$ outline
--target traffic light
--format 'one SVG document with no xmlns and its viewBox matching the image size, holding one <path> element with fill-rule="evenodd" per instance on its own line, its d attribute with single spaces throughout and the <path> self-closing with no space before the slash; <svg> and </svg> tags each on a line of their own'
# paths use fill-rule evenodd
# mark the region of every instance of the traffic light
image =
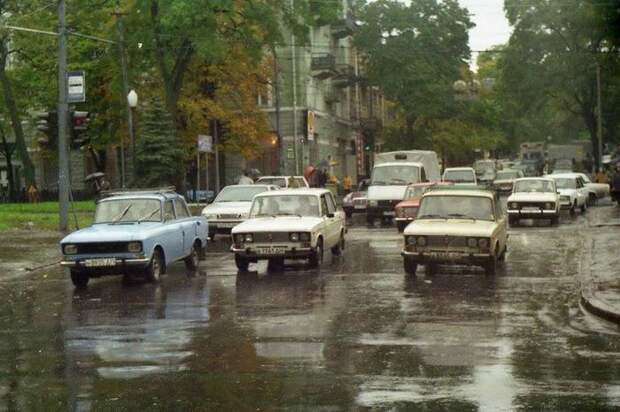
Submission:
<svg viewBox="0 0 620 412">
<path fill-rule="evenodd" d="M 47 112 L 42 112 L 36 113 L 36 127 L 38 131 L 42 132 L 44 136 L 39 138 L 38 142 L 43 148 L 52 149 L 57 146 L 58 126 L 58 119 L 56 111 L 49 111 Z"/>
<path fill-rule="evenodd" d="M 89 112 L 83 111 L 72 111 L 71 114 L 71 148 L 78 149 L 87 144 L 90 139 L 83 134 L 87 129 L 90 121 Z"/>
</svg>

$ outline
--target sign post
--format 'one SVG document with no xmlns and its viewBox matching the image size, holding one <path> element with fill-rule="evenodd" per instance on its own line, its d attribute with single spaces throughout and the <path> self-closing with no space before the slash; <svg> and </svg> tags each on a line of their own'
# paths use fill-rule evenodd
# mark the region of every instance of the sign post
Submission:
<svg viewBox="0 0 620 412">
<path fill-rule="evenodd" d="M 85 86 L 85 76 L 84 71 L 67 71 L 67 97 L 68 103 L 81 103 L 86 101 Z"/>
<path fill-rule="evenodd" d="M 213 153 L 213 137 L 209 135 L 198 135 L 197 144 L 197 192 L 196 197 L 199 204 L 199 197 L 198 192 L 200 189 L 200 154 L 205 153 L 206 164 L 205 167 L 205 179 L 206 191 L 208 191 L 208 159 L 209 153 Z"/>
</svg>

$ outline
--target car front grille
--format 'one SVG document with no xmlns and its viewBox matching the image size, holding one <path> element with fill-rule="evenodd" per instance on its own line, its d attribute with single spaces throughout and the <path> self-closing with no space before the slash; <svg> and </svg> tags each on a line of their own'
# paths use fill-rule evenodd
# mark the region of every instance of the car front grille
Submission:
<svg viewBox="0 0 620 412">
<path fill-rule="evenodd" d="M 276 232 L 270 233 L 263 232 L 259 232 L 253 234 L 254 243 L 266 243 L 285 242 L 289 242 L 289 232 Z"/>
<path fill-rule="evenodd" d="M 240 214 L 217 214 L 217 218 L 220 219 L 238 219 L 242 217 Z"/>
<path fill-rule="evenodd" d="M 427 239 L 427 247 L 467 247 L 467 237 L 447 236 L 428 236 Z"/>
<path fill-rule="evenodd" d="M 367 201 L 366 198 L 356 198 L 353 200 L 353 204 L 355 205 L 359 205 L 366 206 Z"/>
<path fill-rule="evenodd" d="M 545 209 L 545 203 L 541 202 L 518 202 L 517 205 L 517 209 L 530 208 L 534 208 Z"/>
<path fill-rule="evenodd" d="M 128 242 L 98 242 L 96 243 L 77 243 L 77 254 L 100 254 L 123 253 L 128 253 Z"/>
<path fill-rule="evenodd" d="M 385 208 L 392 208 L 400 201 L 388 200 L 379 200 L 377 203 L 378 207 Z"/>
</svg>

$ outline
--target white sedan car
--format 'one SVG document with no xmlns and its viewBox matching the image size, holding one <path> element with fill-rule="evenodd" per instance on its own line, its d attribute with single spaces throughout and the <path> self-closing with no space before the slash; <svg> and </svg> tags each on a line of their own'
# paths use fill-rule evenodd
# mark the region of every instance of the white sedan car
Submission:
<svg viewBox="0 0 620 412">
<path fill-rule="evenodd" d="M 250 213 L 250 219 L 233 228 L 231 250 L 235 255 L 235 263 L 241 273 L 247 272 L 250 263 L 255 263 L 259 260 L 268 260 L 271 268 L 283 266 L 285 259 L 308 259 L 311 267 L 321 266 L 325 249 L 330 249 L 333 255 L 340 255 L 344 247 L 346 229 L 344 211 L 338 210 L 332 193 L 325 189 L 289 189 L 262 193 L 254 198 Z"/>
<path fill-rule="evenodd" d="M 559 222 L 560 200 L 556 187 L 555 180 L 547 177 L 545 178 L 522 178 L 515 180 L 512 193 L 507 200 L 507 210 L 509 221 L 509 225 L 514 225 L 521 219 L 550 219 L 553 226 Z"/>
<path fill-rule="evenodd" d="M 456 185 L 468 185 L 475 186 L 478 184 L 475 172 L 473 168 L 467 167 L 456 167 L 452 168 L 446 168 L 442 176 L 442 181 L 452 182 Z"/>
<path fill-rule="evenodd" d="M 584 173 L 573 173 L 582 178 L 589 193 L 588 201 L 589 205 L 593 205 L 597 200 L 605 197 L 609 195 L 610 191 L 610 185 L 606 183 L 596 183 L 592 182 L 588 175 Z"/>
<path fill-rule="evenodd" d="M 209 238 L 213 239 L 216 233 L 224 233 L 229 234 L 232 228 L 248 218 L 252 201 L 255 195 L 266 191 L 270 191 L 280 189 L 276 186 L 270 185 L 251 184 L 253 185 L 231 185 L 223 188 L 212 203 L 203 208 L 202 215 L 207 218 L 209 227 Z"/>
<path fill-rule="evenodd" d="M 560 195 L 560 205 L 561 209 L 568 209 L 570 214 L 574 214 L 577 208 L 581 209 L 581 213 L 585 213 L 589 196 L 589 192 L 585 185 L 585 183 L 581 177 L 577 176 L 573 173 L 569 173 L 565 174 L 554 174 L 546 176 L 555 180 L 557 190 Z"/>
<path fill-rule="evenodd" d="M 462 264 L 482 266 L 487 274 L 494 275 L 499 261 L 504 259 L 507 246 L 507 228 L 506 219 L 498 198 L 493 192 L 483 190 L 459 188 L 455 185 L 454 189 L 442 188 L 426 192 L 422 198 L 416 219 L 404 229 L 404 247 L 401 253 L 404 259 L 404 270 L 411 275 L 416 274 L 417 264 L 427 264 L 427 270 L 434 271 L 437 264 Z"/>
</svg>

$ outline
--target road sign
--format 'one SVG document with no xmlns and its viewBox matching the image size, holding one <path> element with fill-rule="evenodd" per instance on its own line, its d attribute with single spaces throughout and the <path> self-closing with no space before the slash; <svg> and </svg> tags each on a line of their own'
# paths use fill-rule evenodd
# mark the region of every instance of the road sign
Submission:
<svg viewBox="0 0 620 412">
<path fill-rule="evenodd" d="M 198 151 L 204 153 L 212 153 L 213 151 L 213 140 L 212 136 L 208 135 L 198 135 Z"/>
<path fill-rule="evenodd" d="M 316 128 L 316 115 L 314 111 L 307 110 L 307 137 L 308 141 L 313 141 L 314 139 L 315 132 Z"/>
<path fill-rule="evenodd" d="M 67 81 L 68 95 L 67 97 L 68 103 L 78 103 L 85 102 L 85 76 L 84 71 L 68 71 L 67 74 Z"/>
</svg>

